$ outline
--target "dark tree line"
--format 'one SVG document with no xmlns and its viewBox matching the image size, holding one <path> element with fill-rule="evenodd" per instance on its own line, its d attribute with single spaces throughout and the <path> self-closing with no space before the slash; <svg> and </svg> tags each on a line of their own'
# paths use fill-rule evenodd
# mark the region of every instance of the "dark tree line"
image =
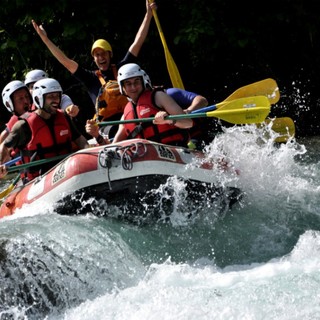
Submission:
<svg viewBox="0 0 320 320">
<path fill-rule="evenodd" d="M 205 95 L 212 104 L 222 101 L 231 93 L 241 86 L 269 77 L 274 78 L 279 84 L 281 95 L 279 103 L 272 108 L 272 116 L 291 116 L 295 121 L 298 136 L 319 134 L 319 98 L 320 46 L 319 42 L 320 18 L 317 1 L 285 0 L 263 2 L 216 0 L 158 0 L 158 15 L 168 46 L 180 72 L 185 88 Z M 145 13 L 145 1 L 98 1 L 94 2 L 70 0 L 42 1 L 24 0 L 16 1 L 2 0 L 0 15 L 1 89 L 12 79 L 22 79 L 27 71 L 36 68 L 44 69 L 53 77 L 60 81 L 64 89 L 82 109 L 85 118 L 85 111 L 93 107 L 83 87 L 60 65 L 46 48 L 32 27 L 31 19 L 35 19 L 38 23 L 43 23 L 51 39 L 71 58 L 86 67 L 94 67 L 90 51 L 93 41 L 99 38 L 105 38 L 111 43 L 115 55 L 120 61 L 132 42 Z M 154 84 L 171 85 L 166 66 L 163 47 L 154 21 L 140 55 L 141 64 L 148 72 Z M 8 115 L 2 105 L 1 114 L 1 122 L 5 121 Z"/>
</svg>

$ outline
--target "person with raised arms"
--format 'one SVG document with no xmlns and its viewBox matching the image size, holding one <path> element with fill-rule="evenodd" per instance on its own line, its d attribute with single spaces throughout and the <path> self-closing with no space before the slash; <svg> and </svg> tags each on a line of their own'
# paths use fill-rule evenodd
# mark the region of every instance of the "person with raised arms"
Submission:
<svg viewBox="0 0 320 320">
<path fill-rule="evenodd" d="M 127 120 L 154 117 L 154 120 L 150 122 L 132 123 L 128 123 L 120 124 L 117 132 L 113 140 L 114 143 L 127 139 L 138 138 L 142 138 L 157 142 L 171 145 L 186 146 L 190 138 L 188 129 L 192 127 L 193 121 L 190 119 L 168 120 L 164 118 L 170 115 L 175 115 L 184 114 L 183 109 L 166 93 L 162 90 L 154 90 L 149 77 L 143 69 L 138 65 L 134 63 L 130 63 L 121 67 L 118 72 L 118 81 L 121 93 L 128 98 L 128 102 L 125 107 L 121 120 Z M 104 139 L 99 133 L 99 128 L 93 120 L 88 120 L 86 126 L 86 130 L 91 136 L 95 137 L 99 144 L 111 142 L 106 138 Z"/>
<path fill-rule="evenodd" d="M 87 141 L 73 125 L 70 119 L 60 108 L 62 89 L 58 81 L 51 78 L 46 78 L 35 83 L 33 91 L 33 99 L 36 105 L 37 110 L 33 112 L 28 112 L 23 115 L 20 120 L 16 122 L 8 136 L 0 145 L 0 178 L 4 177 L 7 173 L 7 169 L 4 163 L 10 159 L 10 153 L 12 149 L 18 149 L 24 163 L 28 163 L 33 160 L 44 159 L 48 159 L 58 155 L 66 155 L 73 151 L 75 146 L 80 149 L 89 147 Z M 39 167 L 31 167 L 21 174 L 24 182 L 30 181 L 41 173 L 45 172 L 56 164 L 56 162 L 49 162 Z"/>
<path fill-rule="evenodd" d="M 152 16 L 152 8 L 156 7 L 155 3 L 149 4 L 147 0 L 146 1 L 146 13 L 134 40 L 125 56 L 117 65 L 112 62 L 113 58 L 112 48 L 109 42 L 104 39 L 99 39 L 94 42 L 91 49 L 91 54 L 98 69 L 99 70 L 90 70 L 82 67 L 75 61 L 66 56 L 67 55 L 51 41 L 42 25 L 39 26 L 33 19 L 32 22 L 34 28 L 44 43 L 54 56 L 65 68 L 69 70 L 72 75 L 85 86 L 96 109 L 96 113 L 99 117 L 100 121 L 113 117 L 116 118 L 120 118 L 126 101 L 124 99 L 116 101 L 119 106 L 115 106 L 111 113 L 109 110 L 111 105 L 113 104 L 111 100 L 116 98 L 108 95 L 105 102 L 98 97 L 102 92 L 109 80 L 116 80 L 117 74 L 117 69 L 124 64 L 131 62 L 137 62 L 137 58 L 143 44 L 147 36 Z M 92 117 L 96 116 L 94 113 Z"/>
</svg>

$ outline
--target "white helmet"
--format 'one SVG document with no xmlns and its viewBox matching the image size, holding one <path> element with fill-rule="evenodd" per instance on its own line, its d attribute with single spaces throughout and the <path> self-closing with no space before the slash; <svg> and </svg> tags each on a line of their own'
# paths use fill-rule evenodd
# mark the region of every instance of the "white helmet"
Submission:
<svg viewBox="0 0 320 320">
<path fill-rule="evenodd" d="M 44 106 L 44 95 L 48 93 L 59 92 L 62 96 L 62 88 L 58 81 L 54 79 L 50 78 L 46 78 L 38 81 L 34 84 L 33 93 L 33 99 L 35 104 L 37 108 L 42 109 Z"/>
<path fill-rule="evenodd" d="M 120 93 L 124 95 L 123 88 L 123 81 L 130 78 L 137 77 L 142 77 L 144 86 L 145 89 L 148 86 L 152 87 L 151 82 L 149 77 L 144 70 L 142 70 L 140 66 L 134 63 L 130 63 L 123 65 L 118 71 L 118 78 L 117 78 L 120 90 Z"/>
<path fill-rule="evenodd" d="M 149 76 L 144 70 L 142 70 L 144 73 L 143 79 L 144 81 L 145 88 L 149 87 L 152 88 L 152 84 Z"/>
<path fill-rule="evenodd" d="M 25 82 L 24 80 L 25 85 L 29 85 L 28 84 L 37 82 L 39 80 L 46 78 L 48 78 L 48 74 L 44 71 L 39 69 L 35 69 L 28 72 L 25 77 Z"/>
<path fill-rule="evenodd" d="M 4 105 L 7 109 L 9 112 L 14 113 L 14 105 L 11 97 L 14 92 L 22 88 L 25 88 L 28 92 L 30 95 L 29 90 L 25 84 L 22 81 L 16 80 L 13 81 L 9 82 L 4 88 L 2 92 L 2 100 Z M 32 101 L 32 98 L 30 94 L 31 99 Z"/>
</svg>

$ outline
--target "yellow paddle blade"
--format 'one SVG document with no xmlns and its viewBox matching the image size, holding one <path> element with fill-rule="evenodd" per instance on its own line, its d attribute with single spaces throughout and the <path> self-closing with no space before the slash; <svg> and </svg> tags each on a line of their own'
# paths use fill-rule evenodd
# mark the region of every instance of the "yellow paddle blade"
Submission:
<svg viewBox="0 0 320 320">
<path fill-rule="evenodd" d="M 184 86 L 177 67 L 169 51 L 167 50 L 165 50 L 165 54 L 167 67 L 169 73 L 170 79 L 172 83 L 173 87 L 177 88 L 184 89 Z"/>
<path fill-rule="evenodd" d="M 264 121 L 270 112 L 271 107 L 268 98 L 264 96 L 254 96 L 256 97 L 239 98 L 241 99 L 232 100 L 228 103 L 224 104 L 222 107 L 215 111 L 208 112 L 206 113 L 207 117 L 216 117 L 228 122 L 235 124 L 246 124 L 259 123 Z"/>
<path fill-rule="evenodd" d="M 281 143 L 285 143 L 291 138 L 295 136 L 295 125 L 293 121 L 290 117 L 279 117 L 281 118 L 276 118 L 272 119 L 268 118 L 262 123 L 257 124 L 258 129 L 259 128 L 263 128 L 264 126 L 268 126 L 271 122 L 272 124 L 271 129 L 275 132 L 279 134 L 279 136 L 275 138 L 275 142 Z M 269 131 L 266 131 L 265 136 L 268 139 L 270 139 Z"/>
<path fill-rule="evenodd" d="M 184 89 L 184 86 L 177 67 L 170 53 L 163 33 L 157 13 L 155 8 L 152 8 L 153 16 L 155 20 L 156 24 L 162 43 L 164 50 L 167 67 L 168 71 L 173 87 L 177 88 Z M 148 0 L 151 5 L 155 1 L 153 0 Z"/>
<path fill-rule="evenodd" d="M 20 179 L 20 174 L 18 174 L 13 181 L 7 188 L 0 192 L 0 201 L 5 197 L 13 190 Z"/>
<path fill-rule="evenodd" d="M 272 130 L 278 133 L 280 135 L 274 140 L 279 143 L 283 143 L 287 142 L 289 138 L 291 138 L 295 136 L 295 125 L 293 120 L 289 117 L 283 117 L 279 118 L 271 119 L 266 119 L 266 124 L 269 124 L 272 120 Z"/>
<path fill-rule="evenodd" d="M 14 189 L 15 186 L 12 182 L 6 189 L 0 192 L 0 200 L 5 197 Z"/>
<path fill-rule="evenodd" d="M 20 174 L 18 174 L 13 181 L 7 188 L 0 192 L 0 200 L 5 197 L 13 190 L 15 186 L 18 182 L 20 179 Z M 17 162 L 21 160 L 21 156 L 19 156 L 6 162 L 3 164 L 7 167 L 9 167 L 11 166 Z"/>
<path fill-rule="evenodd" d="M 280 94 L 278 86 L 275 80 L 271 79 L 272 78 L 268 78 L 263 80 L 262 80 L 242 87 L 238 89 L 226 98 L 224 101 L 229 101 L 240 98 L 254 96 L 266 96 L 271 104 L 274 104 L 278 102 L 280 98 Z"/>
</svg>

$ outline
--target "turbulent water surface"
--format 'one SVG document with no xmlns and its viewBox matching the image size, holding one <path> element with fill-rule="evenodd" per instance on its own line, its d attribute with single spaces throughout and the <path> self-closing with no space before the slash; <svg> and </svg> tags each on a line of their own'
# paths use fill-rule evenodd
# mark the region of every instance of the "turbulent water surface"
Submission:
<svg viewBox="0 0 320 320">
<path fill-rule="evenodd" d="M 209 156 L 223 153 L 241 173 L 235 182 L 244 195 L 229 211 L 218 201 L 200 203 L 196 206 L 186 203 L 184 185 L 174 178 L 167 182 L 173 187 L 174 204 L 164 218 L 150 223 L 133 223 L 113 218 L 122 208 L 104 206 L 109 214 L 105 216 L 89 209 L 84 215 L 59 215 L 51 208 L 25 207 L 14 216 L 0 220 L 0 319 L 154 319 L 320 319 L 320 169 L 319 160 L 320 138 L 314 137 L 298 141 L 293 140 L 281 145 L 275 145 L 260 131 L 249 126 L 225 129 L 206 150 Z M 221 188 L 227 183 L 221 174 Z M 169 196 L 159 190 L 153 190 L 164 197 Z"/>
</svg>

